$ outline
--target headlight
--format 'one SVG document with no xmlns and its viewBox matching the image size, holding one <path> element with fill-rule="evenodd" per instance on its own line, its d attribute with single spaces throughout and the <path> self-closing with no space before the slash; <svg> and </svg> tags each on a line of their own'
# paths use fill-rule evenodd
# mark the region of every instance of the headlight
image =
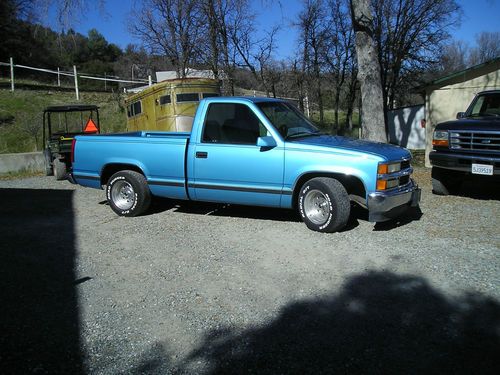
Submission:
<svg viewBox="0 0 500 375">
<path fill-rule="evenodd" d="M 378 165 L 378 169 L 377 173 L 380 174 L 389 174 L 393 173 L 398 172 L 401 170 L 401 163 L 399 162 L 395 163 L 381 163 Z"/>
<path fill-rule="evenodd" d="M 435 131 L 434 131 L 432 144 L 435 146 L 448 147 L 448 131 L 441 131 L 437 130 Z"/>
</svg>

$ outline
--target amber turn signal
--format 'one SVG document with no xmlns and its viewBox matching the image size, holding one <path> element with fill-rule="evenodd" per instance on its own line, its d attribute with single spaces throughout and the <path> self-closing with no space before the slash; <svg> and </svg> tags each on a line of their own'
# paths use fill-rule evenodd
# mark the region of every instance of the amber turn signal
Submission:
<svg viewBox="0 0 500 375">
<path fill-rule="evenodd" d="M 432 145 L 435 146 L 441 146 L 448 147 L 448 140 L 441 140 L 435 139 L 432 141 Z"/>
<path fill-rule="evenodd" d="M 378 169 L 377 173 L 380 174 L 387 174 L 388 172 L 388 165 L 386 164 L 380 164 L 378 165 Z"/>
<path fill-rule="evenodd" d="M 379 190 L 386 190 L 387 186 L 387 181 L 385 180 L 377 180 L 376 189 Z"/>
</svg>

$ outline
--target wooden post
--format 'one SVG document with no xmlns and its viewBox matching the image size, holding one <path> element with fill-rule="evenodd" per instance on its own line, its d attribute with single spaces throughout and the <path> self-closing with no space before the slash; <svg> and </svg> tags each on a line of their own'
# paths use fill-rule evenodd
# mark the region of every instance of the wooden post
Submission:
<svg viewBox="0 0 500 375">
<path fill-rule="evenodd" d="M 59 88 L 61 86 L 60 81 L 60 69 L 58 66 L 57 71 L 57 80 Z"/>
<path fill-rule="evenodd" d="M 74 74 L 75 89 L 76 95 L 76 100 L 79 101 L 79 97 L 78 82 L 77 74 L 76 65 L 73 66 Z"/>
<path fill-rule="evenodd" d="M 107 84 L 106 75 L 106 71 L 104 74 L 104 86 L 106 92 L 107 90 Z"/>
<path fill-rule="evenodd" d="M 11 83 L 11 90 L 13 93 L 15 88 L 14 85 L 14 68 L 13 59 L 14 58 L 10 57 L 10 65 Z"/>
<path fill-rule="evenodd" d="M 152 79 L 151 75 L 148 75 L 148 86 L 152 86 Z"/>
</svg>

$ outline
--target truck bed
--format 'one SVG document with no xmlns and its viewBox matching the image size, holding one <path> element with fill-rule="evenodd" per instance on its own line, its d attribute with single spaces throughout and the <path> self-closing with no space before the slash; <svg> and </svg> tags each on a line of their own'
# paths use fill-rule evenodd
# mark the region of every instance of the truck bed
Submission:
<svg viewBox="0 0 500 375">
<path fill-rule="evenodd" d="M 76 182 L 84 186 L 99 188 L 107 183 L 110 172 L 115 168 L 123 169 L 128 165 L 133 170 L 139 168 L 146 178 L 151 191 L 155 195 L 179 199 L 187 199 L 185 184 L 185 152 L 191 133 L 167 132 L 152 132 L 142 131 L 126 133 L 93 135 L 85 136 L 80 136 L 76 138 L 75 150 L 76 158 L 73 165 L 73 176 Z"/>
</svg>

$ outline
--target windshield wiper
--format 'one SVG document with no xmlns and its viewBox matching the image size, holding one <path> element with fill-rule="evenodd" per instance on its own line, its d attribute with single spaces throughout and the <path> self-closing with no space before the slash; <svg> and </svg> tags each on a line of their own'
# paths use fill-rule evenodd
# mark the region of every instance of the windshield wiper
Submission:
<svg viewBox="0 0 500 375">
<path fill-rule="evenodd" d="M 300 132 L 292 134 L 286 136 L 285 139 L 285 140 L 295 138 L 299 138 L 304 137 L 315 136 L 324 135 L 327 133 L 319 132 Z"/>
</svg>

